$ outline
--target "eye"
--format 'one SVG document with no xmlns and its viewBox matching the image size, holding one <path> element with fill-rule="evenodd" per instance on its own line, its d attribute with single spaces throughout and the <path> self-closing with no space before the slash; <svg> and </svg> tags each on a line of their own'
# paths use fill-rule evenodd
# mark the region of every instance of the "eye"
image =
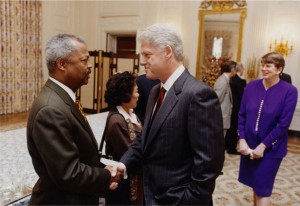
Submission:
<svg viewBox="0 0 300 206">
<path fill-rule="evenodd" d="M 152 54 L 150 53 L 145 53 L 143 54 L 144 58 L 150 59 L 148 58 L 150 58 Z"/>
<path fill-rule="evenodd" d="M 86 65 L 88 62 L 89 58 L 84 58 L 86 59 L 82 59 L 81 62 Z"/>
</svg>

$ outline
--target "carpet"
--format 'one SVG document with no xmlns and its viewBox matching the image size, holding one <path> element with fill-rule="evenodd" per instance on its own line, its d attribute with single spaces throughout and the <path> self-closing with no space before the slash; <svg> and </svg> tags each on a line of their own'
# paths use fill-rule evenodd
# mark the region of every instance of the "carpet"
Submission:
<svg viewBox="0 0 300 206">
<path fill-rule="evenodd" d="M 288 144 L 288 154 L 283 160 L 277 175 L 275 181 L 273 192 L 270 200 L 272 206 L 296 206 L 300 205 L 300 145 Z M 251 188 L 242 184 L 237 180 L 238 176 L 240 156 L 238 155 L 230 155 L 226 153 L 225 161 L 223 171 L 224 175 L 219 176 L 216 182 L 216 186 L 215 191 L 213 196 L 214 206 L 253 206 L 253 193 Z"/>
<path fill-rule="evenodd" d="M 0 132 L 0 205 L 4 205 L 20 197 L 28 194 L 36 181 L 37 177 L 32 165 L 31 159 L 28 153 L 26 142 L 26 129 L 23 124 L 21 128 L 3 132 Z M 271 197 L 271 206 L 293 206 L 300 205 L 300 145 L 292 144 L 288 144 L 288 154 L 281 164 L 275 183 L 273 193 Z M 214 206 L 252 206 L 252 191 L 250 187 L 245 186 L 237 181 L 239 166 L 239 155 L 226 155 L 223 171 L 224 175 L 219 176 L 216 183 L 215 193 L 213 194 Z M 104 128 L 107 112 L 86 116 L 89 122 L 99 144 Z"/>
</svg>

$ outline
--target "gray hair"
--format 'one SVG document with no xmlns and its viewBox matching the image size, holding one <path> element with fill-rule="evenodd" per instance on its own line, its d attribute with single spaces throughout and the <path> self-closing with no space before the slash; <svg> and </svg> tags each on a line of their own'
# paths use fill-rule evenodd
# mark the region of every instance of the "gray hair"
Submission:
<svg viewBox="0 0 300 206">
<path fill-rule="evenodd" d="M 165 24 L 155 24 L 148 27 L 141 32 L 137 39 L 139 42 L 143 41 L 147 41 L 152 45 L 157 48 L 161 50 L 165 48 L 166 46 L 170 46 L 174 52 L 175 58 L 178 61 L 183 61 L 183 45 L 181 37 L 179 32 L 173 27 L 169 25 Z"/>
<path fill-rule="evenodd" d="M 73 40 L 86 44 L 84 40 L 81 38 L 77 36 L 69 34 L 57 34 L 48 41 L 46 45 L 45 51 L 46 61 L 47 67 L 49 71 L 53 71 L 55 68 L 56 61 L 59 59 L 67 60 L 73 52 L 77 51 L 77 47 L 74 44 L 72 40 Z"/>
<path fill-rule="evenodd" d="M 242 63 L 237 63 L 236 67 L 236 71 L 243 71 L 244 69 L 244 67 Z"/>
</svg>

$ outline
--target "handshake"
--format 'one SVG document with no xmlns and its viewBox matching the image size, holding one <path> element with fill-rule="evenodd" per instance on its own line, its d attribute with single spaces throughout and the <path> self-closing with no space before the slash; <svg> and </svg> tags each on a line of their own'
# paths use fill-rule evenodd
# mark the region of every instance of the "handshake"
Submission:
<svg viewBox="0 0 300 206">
<path fill-rule="evenodd" d="M 118 182 L 121 181 L 122 178 L 126 178 L 125 179 L 128 177 L 124 177 L 124 176 L 126 169 L 125 165 L 122 163 L 111 160 L 101 158 L 101 162 L 107 166 L 103 169 L 106 169 L 110 171 L 111 176 L 110 187 L 109 185 L 110 190 L 115 190 L 118 186 Z"/>
</svg>

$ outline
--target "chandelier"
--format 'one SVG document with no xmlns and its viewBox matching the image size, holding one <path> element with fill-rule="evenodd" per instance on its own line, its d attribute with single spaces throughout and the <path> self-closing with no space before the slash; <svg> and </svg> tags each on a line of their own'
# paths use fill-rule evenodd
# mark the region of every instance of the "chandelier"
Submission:
<svg viewBox="0 0 300 206">
<path fill-rule="evenodd" d="M 285 58 L 288 54 L 292 53 L 293 49 L 293 45 L 288 42 L 288 40 L 284 41 L 283 37 L 282 36 L 280 42 L 275 39 L 273 43 L 271 42 L 269 46 L 269 50 L 272 51 L 278 52 L 282 54 Z"/>
</svg>

